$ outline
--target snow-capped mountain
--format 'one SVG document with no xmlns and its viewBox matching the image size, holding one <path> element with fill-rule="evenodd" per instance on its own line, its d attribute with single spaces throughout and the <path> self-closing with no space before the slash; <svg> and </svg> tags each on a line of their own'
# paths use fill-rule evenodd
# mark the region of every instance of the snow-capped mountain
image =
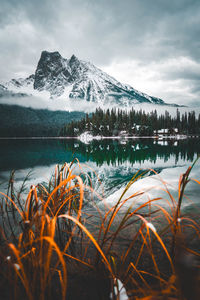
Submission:
<svg viewBox="0 0 200 300">
<path fill-rule="evenodd" d="M 0 98 L 3 97 L 7 97 L 5 98 L 12 97 L 22 97 L 26 96 L 26 94 L 21 92 L 14 92 L 11 90 L 10 90 L 5 86 L 1 84 L 0 85 Z"/>
<path fill-rule="evenodd" d="M 27 93 L 27 91 L 33 95 L 35 91 L 38 92 L 44 91 L 49 93 L 50 98 L 56 98 L 60 97 L 68 99 L 75 99 L 101 103 L 111 103 L 123 105 L 130 105 L 138 103 L 149 103 L 167 105 L 164 101 L 158 98 L 147 95 L 136 90 L 130 86 L 121 83 L 96 67 L 91 63 L 80 60 L 74 55 L 69 59 L 66 59 L 61 56 L 59 52 L 52 52 L 42 51 L 35 73 L 24 79 L 13 79 L 5 85 L 6 88 L 14 92 L 19 92 Z"/>
</svg>

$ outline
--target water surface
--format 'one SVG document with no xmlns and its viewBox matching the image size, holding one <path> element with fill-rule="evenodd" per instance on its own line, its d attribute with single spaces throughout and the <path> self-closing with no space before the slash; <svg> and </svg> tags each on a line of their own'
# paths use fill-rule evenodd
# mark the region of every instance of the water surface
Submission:
<svg viewBox="0 0 200 300">
<path fill-rule="evenodd" d="M 5 188 L 11 170 L 16 170 L 15 174 L 16 188 L 19 188 L 26 174 L 31 171 L 27 185 L 27 189 L 32 184 L 47 182 L 52 174 L 56 164 L 62 164 L 66 162 L 70 162 L 76 157 L 82 165 L 83 170 L 91 176 L 94 188 L 99 192 L 103 192 L 109 203 L 117 200 L 126 185 L 135 173 L 139 170 L 149 170 L 145 177 L 137 182 L 130 190 L 129 193 L 133 193 L 133 189 L 147 188 L 151 186 L 159 186 L 158 181 L 158 177 L 149 169 L 154 169 L 168 184 L 173 193 L 177 190 L 178 180 L 180 174 L 185 172 L 195 159 L 200 152 L 200 144 L 199 139 L 173 140 L 165 141 L 150 139 L 131 139 L 117 140 L 105 139 L 99 141 L 95 140 L 88 144 L 85 144 L 75 139 L 70 140 L 50 139 L 14 139 L 10 140 L 0 140 L 0 175 L 1 189 Z M 192 201 L 199 205 L 198 195 L 200 190 L 198 184 L 190 183 L 188 186 L 187 192 Z M 198 162 L 191 173 L 194 178 L 199 179 L 200 164 Z M 155 188 L 147 194 L 152 197 L 159 194 L 160 190 Z M 185 206 L 189 206 L 188 201 Z"/>
</svg>

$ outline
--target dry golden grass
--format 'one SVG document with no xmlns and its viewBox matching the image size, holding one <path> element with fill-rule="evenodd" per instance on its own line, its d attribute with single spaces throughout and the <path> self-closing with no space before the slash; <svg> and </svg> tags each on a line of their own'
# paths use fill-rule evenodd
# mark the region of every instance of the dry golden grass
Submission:
<svg viewBox="0 0 200 300">
<path fill-rule="evenodd" d="M 72 274 L 83 277 L 90 273 L 105 278 L 110 282 L 110 291 L 112 299 L 120 299 L 119 279 L 122 281 L 130 299 L 189 299 L 187 294 L 190 293 L 190 299 L 198 299 L 198 290 L 197 286 L 199 265 L 198 260 L 200 255 L 197 249 L 193 249 L 187 245 L 184 232 L 194 232 L 195 238 L 198 242 L 200 235 L 200 224 L 194 219 L 181 215 L 181 206 L 186 188 L 193 165 L 180 176 L 177 201 L 171 194 L 163 180 L 163 187 L 169 197 L 167 210 L 157 203 L 161 198 L 149 199 L 138 207 L 134 208 L 134 199 L 140 199 L 144 192 L 136 192 L 126 199 L 126 191 L 144 175 L 139 171 L 129 182 L 116 204 L 112 207 L 105 206 L 105 211 L 99 209 L 93 197 L 98 197 L 100 202 L 105 200 L 93 190 L 91 185 L 84 184 L 82 174 L 78 176 L 73 174 L 75 162 L 81 167 L 77 161 L 73 161 L 70 165 L 66 164 L 60 169 L 56 166 L 54 177 L 49 183 L 48 187 L 40 185 L 31 187 L 25 202 L 22 201 L 22 188 L 16 196 L 14 189 L 13 173 L 9 183 L 7 194 L 2 193 L 1 214 L 1 268 L 2 279 L 0 287 L 4 299 L 21 299 L 40 300 L 57 298 L 58 299 L 68 299 L 69 282 Z M 88 213 L 84 208 L 85 199 L 89 196 L 94 208 L 93 213 Z M 162 228 L 157 231 L 156 224 L 163 222 Z M 78 288 L 84 288 L 80 280 Z M 198 184 L 200 183 L 197 179 L 191 179 Z"/>
</svg>

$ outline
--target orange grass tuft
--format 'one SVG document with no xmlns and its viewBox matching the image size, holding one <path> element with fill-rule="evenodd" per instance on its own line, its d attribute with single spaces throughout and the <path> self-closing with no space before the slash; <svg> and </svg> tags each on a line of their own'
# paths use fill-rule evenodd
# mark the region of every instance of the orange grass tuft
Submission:
<svg viewBox="0 0 200 300">
<path fill-rule="evenodd" d="M 137 172 L 127 185 L 118 201 L 113 207 L 108 207 L 105 203 L 104 210 L 99 208 L 93 197 L 98 197 L 100 202 L 105 200 L 93 190 L 90 177 L 83 183 L 83 176 L 73 175 L 75 162 L 80 168 L 80 173 L 83 174 L 81 166 L 78 160 L 74 160 L 71 164 L 65 164 L 60 168 L 56 165 L 54 177 L 46 187 L 41 185 L 31 186 L 25 202 L 22 203 L 20 192 L 15 197 L 13 180 L 14 172 L 10 181 L 7 194 L 2 193 L 1 215 L 3 227 L 1 229 L 1 268 L 4 281 L 10 288 L 5 297 L 19 299 L 23 298 L 32 300 L 37 299 L 41 300 L 54 298 L 55 290 L 58 297 L 63 300 L 67 298 L 68 281 L 71 273 L 83 275 L 88 272 L 100 273 L 111 282 L 113 299 L 119 299 L 120 295 L 117 278 L 121 278 L 132 299 L 154 299 L 151 297 L 184 297 L 184 290 L 182 290 L 182 279 L 177 271 L 176 262 L 176 255 L 177 251 L 186 255 L 200 256 L 198 251 L 187 246 L 184 235 L 186 231 L 192 232 L 197 240 L 200 236 L 200 223 L 187 216 L 181 216 L 181 207 L 186 186 L 189 181 L 189 177 L 194 164 L 180 177 L 178 188 L 178 201 L 174 199 L 167 187 L 166 182 L 160 179 L 169 198 L 167 210 L 157 203 L 162 198 L 149 199 L 137 207 L 133 207 L 145 195 L 145 191 L 135 191 L 131 196 L 126 198 L 126 193 L 131 186 L 146 173 Z M 89 214 L 84 208 L 85 199 L 90 194 L 94 212 Z M 156 228 L 161 219 L 164 228 Z M 161 258 L 164 260 L 166 272 L 163 273 L 163 268 Z M 199 184 L 199 180 L 191 179 Z M 150 269 L 144 269 L 150 265 Z"/>
</svg>

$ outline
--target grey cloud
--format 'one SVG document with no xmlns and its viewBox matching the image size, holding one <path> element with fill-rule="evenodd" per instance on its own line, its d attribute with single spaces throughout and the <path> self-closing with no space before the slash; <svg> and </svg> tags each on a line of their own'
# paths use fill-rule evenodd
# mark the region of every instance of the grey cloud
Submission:
<svg viewBox="0 0 200 300">
<path fill-rule="evenodd" d="M 194 93 L 199 95 L 200 98 L 200 86 L 198 84 L 192 88 L 191 91 Z M 199 83 L 199 82 L 198 81 L 198 83 Z"/>
<path fill-rule="evenodd" d="M 175 80 L 176 79 L 187 80 L 200 82 L 200 65 L 198 70 L 193 70 L 189 65 L 188 68 L 178 69 L 174 68 L 174 69 L 171 68 L 165 71 L 166 72 L 162 74 L 162 78 L 165 79 Z"/>
<path fill-rule="evenodd" d="M 38 31 L 42 32 L 51 38 L 53 42 L 62 48 L 73 50 L 77 48 L 79 53 L 84 57 L 88 57 L 88 50 L 91 58 L 99 63 L 107 63 L 112 59 L 113 55 L 119 57 L 123 56 L 146 60 L 160 59 L 164 56 L 175 55 L 179 53 L 183 55 L 193 55 L 197 56 L 197 47 L 199 43 L 197 38 L 200 28 L 192 19 L 199 20 L 197 12 L 199 12 L 200 6 L 199 1 L 175 0 L 172 4 L 164 0 L 142 0 L 133 0 L 121 1 L 117 0 L 103 1 L 85 1 L 77 0 L 71 1 L 57 0 L 59 1 L 45 0 L 43 1 L 7 0 L 4 6 L 9 16 L 19 17 L 22 13 L 36 28 Z M 70 31 L 75 32 L 72 36 Z"/>
</svg>

